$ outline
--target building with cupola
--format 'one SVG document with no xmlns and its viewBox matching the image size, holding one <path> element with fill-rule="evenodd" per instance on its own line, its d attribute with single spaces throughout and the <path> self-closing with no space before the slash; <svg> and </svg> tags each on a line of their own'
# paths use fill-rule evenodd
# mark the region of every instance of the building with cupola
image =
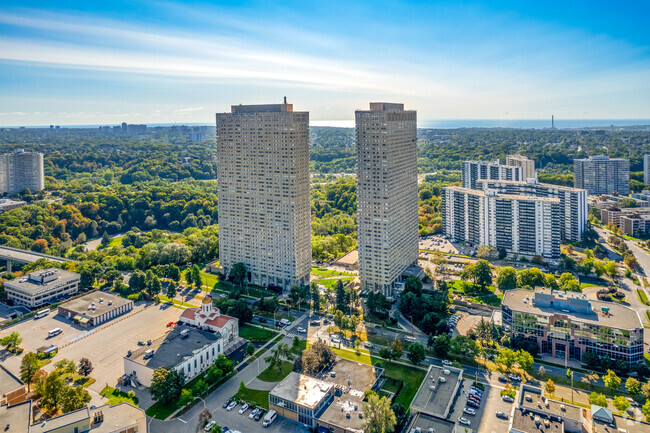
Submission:
<svg viewBox="0 0 650 433">
<path fill-rule="evenodd" d="M 200 329 L 219 333 L 223 338 L 226 345 L 237 340 L 239 335 L 238 332 L 238 319 L 227 315 L 221 314 L 220 310 L 213 305 L 213 301 L 211 296 L 205 296 L 202 301 L 201 308 L 189 308 L 184 311 L 180 317 L 180 322 L 196 327 Z"/>
</svg>

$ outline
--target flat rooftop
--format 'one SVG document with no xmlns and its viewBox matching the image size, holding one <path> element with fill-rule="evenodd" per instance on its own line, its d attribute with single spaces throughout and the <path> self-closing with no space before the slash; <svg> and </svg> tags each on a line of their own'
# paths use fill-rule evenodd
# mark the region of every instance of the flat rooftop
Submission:
<svg viewBox="0 0 650 433">
<path fill-rule="evenodd" d="M 476 181 L 477 184 L 487 183 L 488 184 L 492 184 L 515 185 L 525 187 L 539 186 L 545 188 L 561 190 L 566 191 L 587 191 L 584 189 L 578 188 L 561 185 L 543 183 L 535 181 L 533 182 L 529 181 L 501 180 L 493 180 L 481 179 Z"/>
<path fill-rule="evenodd" d="M 415 416 L 414 420 L 407 431 L 413 431 L 417 426 L 421 428 L 422 433 L 427 433 L 432 428 L 435 433 L 453 433 L 455 430 L 456 423 L 448 420 L 434 417 L 420 413 Z M 477 430 L 477 426 L 472 426 L 475 432 Z M 461 428 L 459 431 L 463 431 Z"/>
<path fill-rule="evenodd" d="M 570 311 L 562 307 L 554 307 L 542 305 L 537 305 L 533 300 L 536 293 L 547 293 L 548 289 L 543 290 L 537 289 L 533 291 L 522 289 L 508 290 L 504 295 L 502 304 L 515 311 L 523 312 L 537 315 L 548 316 L 556 314 L 562 314 L 578 321 L 595 325 L 628 330 L 632 330 L 643 327 L 640 317 L 636 311 L 628 307 L 612 302 L 607 302 L 595 300 L 587 300 L 591 307 L 591 312 L 577 311 Z M 560 299 L 568 299 L 585 296 L 579 293 L 553 291 L 552 293 Z M 603 314 L 603 308 L 608 309 L 608 314 Z"/>
<path fill-rule="evenodd" d="M 565 403 L 560 402 L 543 397 L 541 388 L 524 385 L 521 386 L 521 390 L 519 394 L 519 406 L 534 411 L 541 411 L 564 418 L 581 421 L 582 417 L 581 416 L 582 410 L 580 407 Z"/>
<path fill-rule="evenodd" d="M 560 199 L 553 197 L 540 197 L 529 195 L 524 195 L 500 193 L 493 189 L 488 189 L 488 191 L 465 188 L 457 186 L 450 186 L 442 188 L 449 190 L 476 196 L 481 197 L 492 197 L 497 199 L 541 202 L 556 203 L 560 203 Z"/>
<path fill-rule="evenodd" d="M 45 422 L 32 425 L 30 429 L 30 433 L 45 433 L 68 426 L 81 421 L 88 420 L 89 424 L 96 413 L 102 412 L 104 420 L 100 423 L 92 425 L 90 432 L 97 433 L 111 433 L 139 422 L 144 424 L 145 420 L 145 415 L 143 410 L 135 407 L 127 403 L 121 403 L 114 406 L 105 405 L 92 409 L 88 407 L 50 419 Z"/>
<path fill-rule="evenodd" d="M 153 341 L 151 345 L 141 347 L 134 351 L 129 359 L 153 369 L 163 367 L 170 369 L 182 362 L 184 358 L 192 356 L 195 351 L 213 343 L 223 337 L 218 333 L 213 333 L 186 326 L 176 326 L 172 331 Z M 154 353 L 152 357 L 144 359 L 145 352 L 150 349 L 154 349 Z M 184 330 L 189 330 L 189 336 L 185 338 L 181 338 L 180 333 Z"/>
<path fill-rule="evenodd" d="M 2 366 L 0 364 L 0 395 L 4 395 L 9 392 L 13 391 L 17 389 L 24 384 L 17 378 Z"/>
<path fill-rule="evenodd" d="M 50 268 L 31 272 L 26 276 L 20 277 L 7 282 L 4 284 L 18 289 L 34 293 L 40 292 L 67 282 L 80 278 L 79 274 L 65 270 L 56 268 Z M 44 278 L 44 282 L 40 282 L 37 278 L 39 279 L 42 277 Z M 49 277 L 45 277 L 45 275 L 49 275 Z"/>
<path fill-rule="evenodd" d="M 540 432 L 549 433 L 564 433 L 564 424 L 562 421 L 552 420 L 548 416 L 544 416 L 528 411 L 523 411 L 519 409 L 515 409 L 511 421 L 511 431 L 513 430 L 528 433 L 536 433 Z"/>
<path fill-rule="evenodd" d="M 318 405 L 327 394 L 335 385 L 332 383 L 295 372 L 291 372 L 290 374 L 271 390 L 270 394 L 282 399 L 295 403 L 304 407 L 313 408 Z"/>
<path fill-rule="evenodd" d="M 2 433 L 29 433 L 30 429 L 29 425 L 31 417 L 31 400 L 9 407 L 6 405 L 0 406 L 0 426 Z"/>
<path fill-rule="evenodd" d="M 335 365 L 328 370 L 320 374 L 317 378 L 343 387 L 364 391 L 371 390 L 377 380 L 383 373 L 383 369 L 374 367 L 374 366 L 338 357 L 337 356 Z"/>
<path fill-rule="evenodd" d="M 105 313 L 133 302 L 127 299 L 111 294 L 99 291 L 96 291 L 61 304 L 60 307 L 70 310 L 78 314 L 82 314 L 89 317 L 98 317 Z M 88 309 L 92 304 L 95 309 Z"/>
<path fill-rule="evenodd" d="M 626 418 L 615 415 L 614 418 L 614 424 L 608 424 L 595 420 L 593 423 L 594 429 L 594 433 L 650 433 L 650 424 L 644 423 L 630 418 Z"/>
<path fill-rule="evenodd" d="M 430 415 L 442 418 L 447 416 L 446 412 L 450 402 L 453 398 L 459 380 L 462 376 L 462 370 L 451 367 L 440 367 L 431 365 L 411 404 L 412 411 L 418 411 Z M 443 378 L 444 382 L 440 380 Z"/>
</svg>

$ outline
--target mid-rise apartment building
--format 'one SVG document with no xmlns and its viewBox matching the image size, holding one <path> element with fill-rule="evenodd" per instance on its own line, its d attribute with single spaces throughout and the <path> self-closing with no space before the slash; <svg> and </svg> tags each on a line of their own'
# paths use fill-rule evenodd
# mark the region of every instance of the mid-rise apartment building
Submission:
<svg viewBox="0 0 650 433">
<path fill-rule="evenodd" d="M 525 195 L 501 194 L 494 190 L 477 190 L 459 187 L 444 187 L 442 195 L 443 234 L 456 241 L 465 242 L 475 246 L 491 246 L 508 253 L 530 257 L 538 255 L 554 261 L 560 258 L 560 199 L 553 197 L 537 197 Z"/>
<path fill-rule="evenodd" d="M 579 188 L 586 189 L 589 194 L 597 195 L 615 193 L 626 196 L 630 193 L 630 182 L 629 159 L 611 158 L 607 156 L 591 156 L 586 159 L 574 159 L 574 187 Z"/>
<path fill-rule="evenodd" d="M 574 241 L 580 241 L 587 225 L 588 209 L 588 197 L 587 190 L 557 185 L 540 183 L 535 178 L 528 178 L 526 182 L 506 181 L 491 181 L 487 180 L 477 181 L 478 189 L 492 189 L 504 194 L 524 195 L 538 197 L 554 197 L 560 199 L 559 213 L 561 238 Z"/>
<path fill-rule="evenodd" d="M 8 153 L 0 155 L 0 193 L 14 194 L 24 192 L 27 187 L 32 192 L 40 191 L 44 189 L 44 175 L 43 154 L 36 152 L 27 152 L 21 149 L 12 153 Z"/>
<path fill-rule="evenodd" d="M 517 154 L 515 155 L 510 155 L 506 157 L 506 165 L 509 166 L 522 167 L 523 173 L 523 180 L 535 178 L 536 177 L 535 166 L 535 161 L 521 155 Z"/>
<path fill-rule="evenodd" d="M 630 236 L 640 236 L 650 234 L 650 207 L 636 208 L 619 208 L 615 206 L 600 210 L 601 220 L 604 225 L 612 224 L 622 229 L 624 233 Z"/>
<path fill-rule="evenodd" d="M 520 289 L 507 291 L 504 295 L 502 306 L 502 319 L 512 336 L 537 344 L 542 354 L 548 354 L 556 358 L 582 360 L 586 352 L 591 352 L 600 358 L 606 356 L 615 361 L 620 359 L 630 364 L 644 362 L 644 328 L 637 311 L 621 304 L 587 299 L 587 295 L 577 292 L 552 291 L 546 288 L 536 288 L 535 291 Z"/>
<path fill-rule="evenodd" d="M 308 284 L 311 267 L 311 236 L 309 182 L 309 112 L 293 112 L 293 104 L 286 104 L 286 98 L 284 104 L 254 105 L 233 105 L 230 113 L 216 114 L 220 248 L 220 262 L 226 275 L 237 262 L 245 263 L 247 270 L 247 281 L 261 286 L 274 285 L 287 288 L 293 285 Z"/>
<path fill-rule="evenodd" d="M 521 181 L 525 180 L 523 168 L 520 166 L 501 165 L 498 161 L 491 162 L 483 161 L 464 161 L 462 164 L 462 186 L 465 188 L 476 189 L 478 180 L 504 180 Z"/>
<path fill-rule="evenodd" d="M 646 154 L 645 156 L 644 154 L 644 166 L 643 164 L 644 170 L 644 184 L 650 184 L 650 154 Z"/>
<path fill-rule="evenodd" d="M 357 173 L 358 255 L 359 270 L 362 287 L 371 290 L 379 291 L 389 296 L 406 268 L 417 261 L 419 228 L 418 223 L 417 163 L 416 146 L 416 111 L 404 110 L 404 104 L 382 103 L 370 103 L 370 110 L 356 110 Z"/>
</svg>

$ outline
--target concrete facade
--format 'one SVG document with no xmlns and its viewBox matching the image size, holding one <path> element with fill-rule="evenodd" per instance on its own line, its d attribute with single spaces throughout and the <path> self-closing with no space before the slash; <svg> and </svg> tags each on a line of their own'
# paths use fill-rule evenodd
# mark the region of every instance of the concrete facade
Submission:
<svg viewBox="0 0 650 433">
<path fill-rule="evenodd" d="M 535 165 L 535 161 L 521 155 L 510 155 L 506 157 L 506 165 L 508 166 L 521 167 L 522 169 L 523 180 L 531 179 L 536 178 Z"/>
<path fill-rule="evenodd" d="M 586 159 L 574 159 L 574 187 L 579 188 L 586 189 L 589 194 L 595 195 L 617 193 L 626 197 L 630 192 L 630 163 L 628 159 L 614 158 L 610 158 L 607 156 L 591 156 Z"/>
<path fill-rule="evenodd" d="M 415 111 L 405 110 L 403 104 L 370 103 L 370 110 L 359 110 L 355 111 L 357 151 L 357 208 L 358 230 L 358 264 L 362 288 L 381 292 L 389 297 L 405 269 L 417 261 L 418 253 L 418 238 L 419 234 L 418 217 L 417 167 L 416 140 L 417 116 Z"/>
<path fill-rule="evenodd" d="M 221 314 L 219 309 L 214 307 L 211 296 L 205 296 L 202 301 L 201 308 L 189 308 L 183 311 L 179 319 L 180 322 L 202 329 L 217 332 L 225 339 L 226 343 L 231 342 L 237 338 L 239 329 L 238 325 L 239 319 Z"/>
<path fill-rule="evenodd" d="M 36 152 L 26 152 L 21 149 L 12 153 L 8 153 L 0 155 L 0 193 L 5 193 L 9 194 L 22 193 L 27 187 L 32 193 L 44 189 L 44 175 L 43 154 Z"/>
<path fill-rule="evenodd" d="M 293 112 L 293 104 L 287 104 L 285 99 L 285 104 L 232 106 L 231 113 L 220 113 L 216 114 L 220 248 L 220 263 L 226 276 L 234 264 L 240 262 L 245 264 L 247 269 L 247 281 L 261 286 L 274 285 L 287 288 L 293 285 L 308 284 L 311 267 L 311 232 L 309 178 L 309 112 Z"/>
<path fill-rule="evenodd" d="M 58 307 L 58 313 L 69 319 L 73 319 L 77 323 L 82 326 L 95 326 L 122 315 L 132 310 L 134 306 L 134 302 L 130 300 L 107 293 L 101 292 L 94 292 L 64 303 Z"/>
<path fill-rule="evenodd" d="M 498 180 L 521 181 L 525 180 L 523 168 L 519 166 L 500 165 L 499 161 L 490 162 L 482 161 L 464 161 L 462 164 L 462 185 L 464 188 L 477 189 L 477 182 L 481 180 Z"/>
<path fill-rule="evenodd" d="M 74 294 L 78 291 L 78 287 L 80 280 L 80 275 L 72 272 L 56 268 L 49 268 L 29 273 L 27 277 L 22 277 L 6 282 L 4 286 L 8 299 L 12 301 L 17 305 L 23 305 L 30 308 L 37 308 L 51 303 L 64 297 Z"/>
</svg>

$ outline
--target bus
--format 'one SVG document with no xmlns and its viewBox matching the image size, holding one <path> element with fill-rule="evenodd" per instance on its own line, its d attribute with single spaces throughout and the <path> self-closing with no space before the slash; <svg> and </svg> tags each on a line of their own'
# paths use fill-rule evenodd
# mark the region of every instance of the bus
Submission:
<svg viewBox="0 0 650 433">
<path fill-rule="evenodd" d="M 49 309 L 43 309 L 45 310 L 38 311 L 34 317 L 36 319 L 37 319 L 48 316 L 50 311 Z"/>
<path fill-rule="evenodd" d="M 54 328 L 48 332 L 48 337 L 53 337 L 62 333 L 64 331 L 60 328 Z"/>
</svg>

